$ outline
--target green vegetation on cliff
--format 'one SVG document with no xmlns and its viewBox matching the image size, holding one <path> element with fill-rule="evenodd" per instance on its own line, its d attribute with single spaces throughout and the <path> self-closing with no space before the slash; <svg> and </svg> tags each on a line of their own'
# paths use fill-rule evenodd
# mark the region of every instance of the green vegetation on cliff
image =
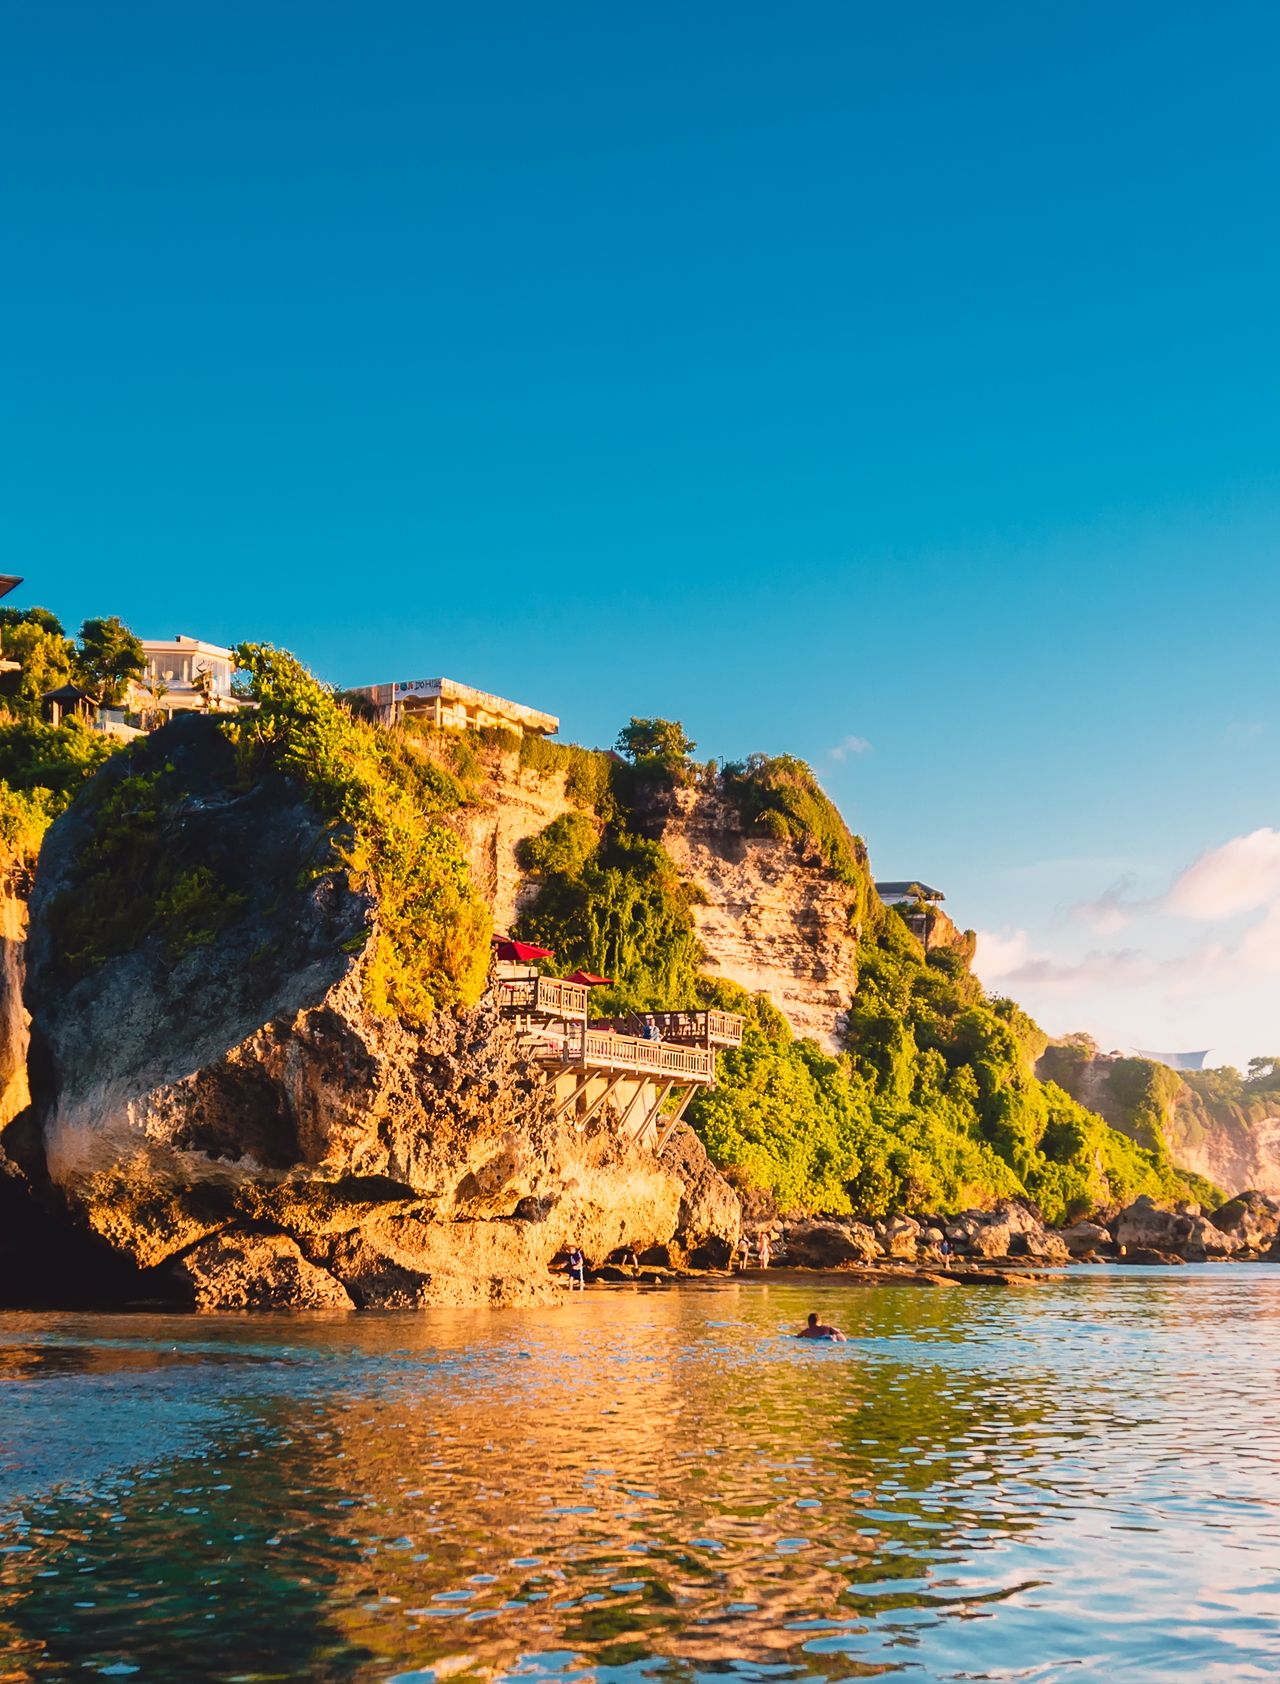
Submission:
<svg viewBox="0 0 1280 1684">
<path fill-rule="evenodd" d="M 1141 1149 L 1052 1084 L 1038 1082 L 1031 1067 L 1043 1037 L 1012 1002 L 987 1000 L 975 978 L 946 951 L 928 956 L 900 916 L 876 902 L 861 951 L 860 974 L 846 1034 L 848 1052 L 837 1059 L 792 1036 L 773 1008 L 753 1004 L 742 1049 L 722 1055 L 720 1085 L 695 1100 L 689 1115 L 715 1159 L 749 1185 L 772 1193 L 782 1208 L 881 1214 L 903 1209 L 947 1211 L 1013 1194 L 1030 1197 L 1052 1223 L 1143 1193 L 1181 1197 L 1188 1185 L 1158 1154 Z"/>
<path fill-rule="evenodd" d="M 556 950 L 558 972 L 582 966 L 615 979 L 593 1002 L 599 1012 L 716 1003 L 747 1013 L 743 1047 L 721 1055 L 719 1086 L 696 1096 L 688 1115 L 717 1163 L 789 1209 L 883 1213 L 902 1208 L 948 1210 L 1013 1194 L 1031 1198 L 1053 1222 L 1138 1195 L 1181 1196 L 1193 1190 L 1154 1137 L 1143 1144 L 1125 1137 L 1034 1071 L 1047 1039 L 1013 1001 L 988 998 L 968 967 L 973 944 L 953 931 L 953 944 L 926 949 L 911 926 L 913 909 L 887 909 L 874 894 L 866 853 L 803 761 L 755 756 L 720 771 L 690 766 L 685 732 L 672 722 L 634 720 L 619 742 L 634 764 L 616 767 L 607 796 L 597 798 L 594 812 L 560 818 L 527 845 L 524 863 L 540 880 L 540 894 L 521 920 L 519 934 Z M 696 896 L 659 844 L 638 834 L 663 809 L 658 790 L 694 781 L 735 808 L 746 834 L 775 839 L 819 860 L 847 890 L 847 918 L 862 935 L 842 1055 L 834 1056 L 793 1035 L 774 1006 L 701 974 L 693 913 Z"/>
<path fill-rule="evenodd" d="M 696 936 L 691 909 L 696 896 L 659 844 L 622 829 L 608 828 L 600 837 L 583 815 L 566 815 L 533 840 L 526 853 L 530 867 L 541 875 L 542 887 L 535 905 L 519 920 L 518 935 L 554 950 L 559 975 L 583 967 L 610 978 L 612 986 L 597 991 L 594 1004 L 598 1014 L 644 1010 L 661 1006 L 687 1008 L 697 1004 L 702 951 Z"/>
<path fill-rule="evenodd" d="M 420 1022 L 441 1008 L 475 1005 L 484 989 L 490 958 L 491 916 L 473 887 L 457 838 L 435 819 L 456 803 L 456 786 L 444 786 L 427 759 L 407 751 L 399 738 L 355 718 L 290 655 L 265 645 L 245 643 L 236 650 L 237 665 L 248 674 L 253 709 L 238 714 L 230 725 L 246 779 L 274 770 L 305 784 L 314 803 L 332 819 L 332 860 L 318 869 L 344 869 L 357 887 L 367 883 L 377 896 L 377 924 L 365 971 L 366 995 L 373 1010 Z"/>
</svg>

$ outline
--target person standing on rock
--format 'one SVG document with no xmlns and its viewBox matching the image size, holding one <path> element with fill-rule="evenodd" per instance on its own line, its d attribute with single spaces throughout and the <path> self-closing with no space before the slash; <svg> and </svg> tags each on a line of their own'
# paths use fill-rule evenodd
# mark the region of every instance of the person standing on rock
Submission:
<svg viewBox="0 0 1280 1684">
<path fill-rule="evenodd" d="M 745 1272 L 750 1263 L 752 1250 L 750 1238 L 744 1229 L 740 1235 L 737 1250 L 737 1257 L 739 1272 Z"/>
<path fill-rule="evenodd" d="M 762 1270 L 766 1270 L 770 1267 L 771 1259 L 771 1241 L 768 1231 L 764 1230 L 759 1235 L 757 1245 L 759 1266 Z"/>
<path fill-rule="evenodd" d="M 576 1245 L 570 1249 L 568 1255 L 567 1270 L 570 1278 L 569 1282 L 570 1290 L 585 1290 L 585 1258 L 580 1248 Z"/>
</svg>

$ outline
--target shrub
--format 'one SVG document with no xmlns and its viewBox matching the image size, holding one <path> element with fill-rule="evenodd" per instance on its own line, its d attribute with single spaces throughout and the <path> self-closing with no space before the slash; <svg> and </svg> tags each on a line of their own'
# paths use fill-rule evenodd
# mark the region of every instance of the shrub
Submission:
<svg viewBox="0 0 1280 1684">
<path fill-rule="evenodd" d="M 392 734 L 353 718 L 291 655 L 262 644 L 241 644 L 236 663 L 248 673 L 256 710 L 238 714 L 230 723 L 246 778 L 274 769 L 298 780 L 331 823 L 332 868 L 345 870 L 355 886 L 372 888 L 378 903 L 376 934 L 365 967 L 365 996 L 374 1011 L 422 1022 L 439 1008 L 475 1005 L 487 981 L 491 922 L 488 910 L 473 888 L 457 837 L 431 818 L 455 804 L 453 789 L 423 771 L 424 762 Z"/>
</svg>

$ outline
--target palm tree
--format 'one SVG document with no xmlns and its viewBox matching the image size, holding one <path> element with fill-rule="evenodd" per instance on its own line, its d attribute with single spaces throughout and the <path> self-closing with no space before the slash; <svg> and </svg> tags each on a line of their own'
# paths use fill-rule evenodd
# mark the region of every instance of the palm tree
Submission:
<svg viewBox="0 0 1280 1684">
<path fill-rule="evenodd" d="M 164 723 L 165 714 L 162 704 L 170 690 L 170 686 L 161 675 L 157 673 L 142 686 L 149 699 L 149 705 L 143 709 L 144 718 L 153 722 L 152 729 Z"/>
</svg>

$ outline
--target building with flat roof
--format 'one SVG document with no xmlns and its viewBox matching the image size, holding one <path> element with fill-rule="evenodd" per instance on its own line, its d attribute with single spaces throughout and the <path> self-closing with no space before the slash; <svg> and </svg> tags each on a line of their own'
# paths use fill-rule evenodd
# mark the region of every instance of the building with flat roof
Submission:
<svg viewBox="0 0 1280 1684">
<path fill-rule="evenodd" d="M 350 693 L 365 699 L 376 711 L 381 722 L 391 726 L 407 716 L 435 728 L 463 730 L 500 729 L 521 737 L 526 734 L 551 735 L 559 730 L 558 717 L 444 677 L 359 686 Z"/>
<path fill-rule="evenodd" d="M 232 650 L 181 634 L 170 640 L 141 639 L 146 668 L 142 676 L 131 688 L 130 705 L 138 711 L 171 716 L 174 712 L 192 710 L 234 711 L 240 705 L 231 693 L 235 666 Z"/>
<path fill-rule="evenodd" d="M 946 899 L 942 892 L 918 880 L 881 880 L 875 882 L 875 891 L 884 905 L 893 906 L 920 901 L 939 903 Z"/>
</svg>

